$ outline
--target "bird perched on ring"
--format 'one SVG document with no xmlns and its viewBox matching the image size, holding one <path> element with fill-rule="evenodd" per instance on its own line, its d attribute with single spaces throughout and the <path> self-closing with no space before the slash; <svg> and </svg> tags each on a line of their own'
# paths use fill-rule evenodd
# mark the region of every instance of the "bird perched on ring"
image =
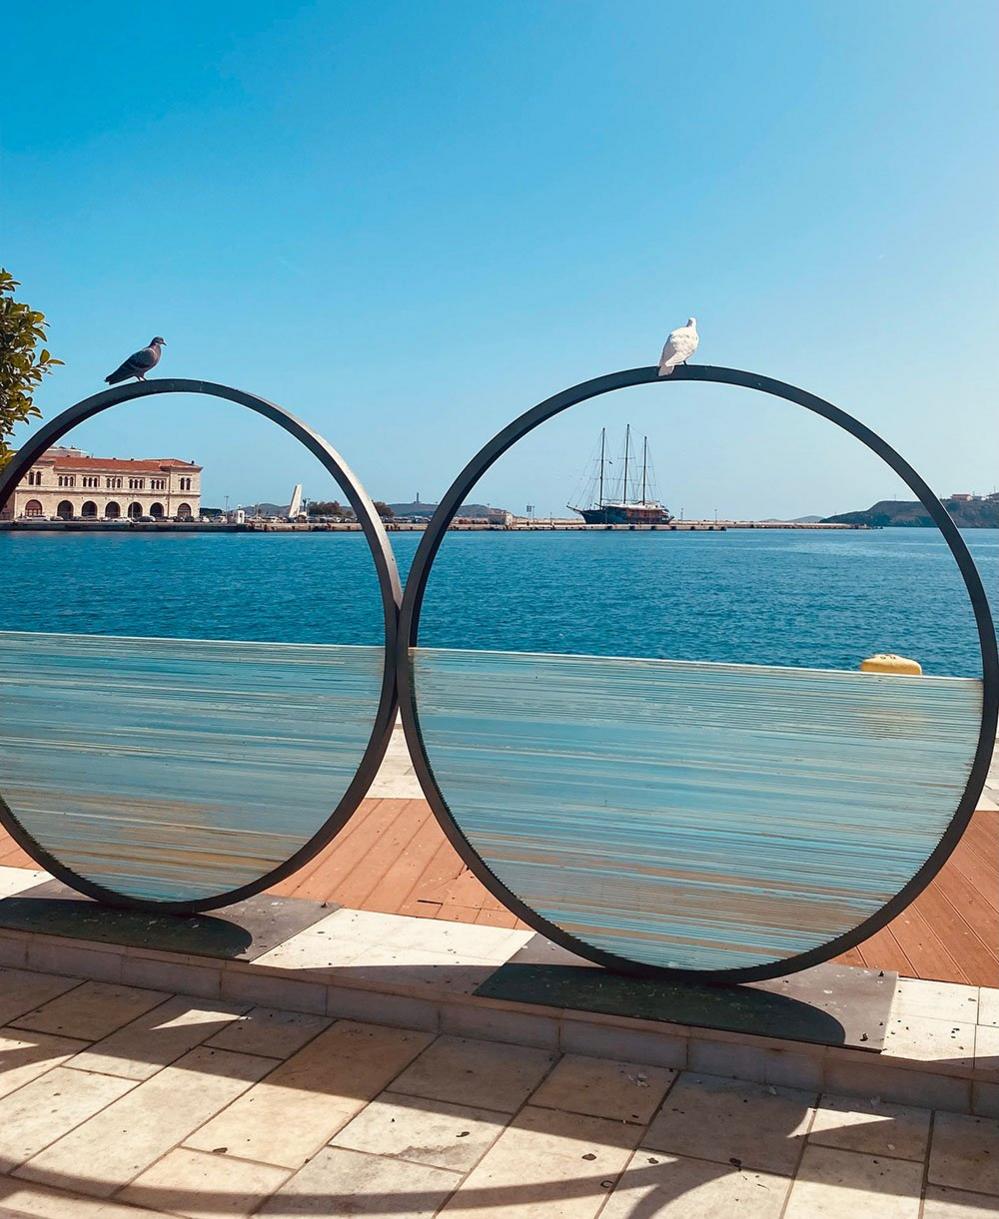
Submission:
<svg viewBox="0 0 999 1219">
<path fill-rule="evenodd" d="M 140 380 L 145 380 L 145 374 L 153 369 L 158 363 L 161 357 L 161 349 L 165 344 L 165 340 L 159 336 L 155 336 L 151 341 L 148 346 L 132 354 L 113 372 L 104 379 L 110 386 L 134 377 Z"/>
<path fill-rule="evenodd" d="M 676 367 L 687 362 L 697 349 L 699 341 L 695 318 L 690 317 L 685 325 L 670 332 L 662 351 L 659 366 L 659 376 L 670 376 Z"/>
</svg>

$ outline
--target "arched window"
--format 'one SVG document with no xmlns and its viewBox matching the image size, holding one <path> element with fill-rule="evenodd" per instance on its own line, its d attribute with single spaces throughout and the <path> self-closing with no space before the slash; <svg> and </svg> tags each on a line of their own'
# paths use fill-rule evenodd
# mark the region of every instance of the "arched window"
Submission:
<svg viewBox="0 0 999 1219">
<path fill-rule="evenodd" d="M 162 519 L 164 515 L 164 507 L 162 503 L 156 502 L 151 505 L 149 512 L 150 516 L 155 519 Z"/>
<path fill-rule="evenodd" d="M 41 517 L 43 514 L 42 504 L 37 500 L 28 500 L 24 507 L 24 517 Z"/>
<path fill-rule="evenodd" d="M 88 519 L 95 519 L 98 514 L 97 504 L 93 501 L 87 501 L 82 505 L 81 514 L 82 517 Z"/>
<path fill-rule="evenodd" d="M 106 519 L 119 519 L 121 515 L 121 507 L 116 501 L 109 501 L 105 508 L 104 515 Z"/>
<path fill-rule="evenodd" d="M 140 518 L 143 514 L 141 503 L 133 502 L 128 506 L 127 513 L 129 518 L 135 520 Z"/>
<path fill-rule="evenodd" d="M 57 514 L 58 518 L 63 520 L 72 519 L 74 515 L 74 510 L 71 502 L 65 500 L 59 502 L 57 509 Z"/>
<path fill-rule="evenodd" d="M 182 503 L 177 510 L 177 518 L 180 520 L 190 520 L 192 517 L 192 510 L 190 504 L 186 503 Z"/>
</svg>

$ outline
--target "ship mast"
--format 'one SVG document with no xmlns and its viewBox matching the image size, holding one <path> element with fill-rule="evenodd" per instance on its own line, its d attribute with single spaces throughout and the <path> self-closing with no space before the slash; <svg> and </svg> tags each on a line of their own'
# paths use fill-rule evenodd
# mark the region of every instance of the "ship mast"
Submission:
<svg viewBox="0 0 999 1219">
<path fill-rule="evenodd" d="M 599 472 L 599 491 L 598 506 L 602 507 L 604 502 L 604 476 L 605 454 L 606 428 L 604 427 L 601 432 L 601 448 Z"/>
<path fill-rule="evenodd" d="M 622 503 L 626 504 L 628 501 L 628 469 L 630 438 L 630 423 L 626 427 L 626 440 L 624 456 L 623 490 L 622 499 Z"/>
<path fill-rule="evenodd" d="M 646 493 L 647 477 L 647 467 L 648 439 L 647 434 L 644 438 L 643 447 L 642 487 L 641 501 L 643 505 L 647 503 Z"/>
</svg>

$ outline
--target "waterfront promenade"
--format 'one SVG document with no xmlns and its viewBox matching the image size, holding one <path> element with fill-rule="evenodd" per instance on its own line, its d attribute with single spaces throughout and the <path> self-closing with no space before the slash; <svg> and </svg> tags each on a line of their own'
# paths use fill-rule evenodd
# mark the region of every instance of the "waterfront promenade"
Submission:
<svg viewBox="0 0 999 1219">
<path fill-rule="evenodd" d="M 276 892 L 344 906 L 252 962 L 205 960 L 36 936 L 0 940 L 0 1219 L 124 1219 L 171 1215 L 202 1219 L 239 1215 L 412 1217 L 439 1214 L 466 1219 L 707 1219 L 734 1213 L 752 1219 L 978 1219 L 999 1213 L 999 1031 L 997 871 L 999 764 L 965 840 L 936 881 L 909 911 L 845 960 L 900 973 L 882 1054 L 784 1041 L 776 1028 L 765 1038 L 478 999 L 473 988 L 532 938 L 465 870 L 423 801 L 401 733 L 397 733 L 364 804 L 339 839 Z M 9 840 L 0 843 L 0 899 L 46 879 Z"/>
<path fill-rule="evenodd" d="M 399 730 L 368 798 L 340 839 L 278 891 L 346 906 L 239 971 L 227 962 L 209 994 L 190 998 L 192 960 L 77 952 L 70 941 L 27 947 L 21 962 L 0 964 L 0 1219 L 216 1219 L 238 1215 L 480 1219 L 788 1219 L 978 1219 L 999 1214 L 999 1083 L 999 976 L 995 972 L 999 764 L 966 838 L 942 874 L 911 909 L 846 960 L 961 985 L 902 979 L 895 994 L 884 1054 L 877 1057 L 790 1042 L 676 1028 L 564 1012 L 557 1037 L 549 1034 L 550 1008 L 476 1010 L 467 989 L 530 941 L 529 934 L 463 868 L 422 798 Z M 45 879 L 9 841 L 0 845 L 0 897 Z M 435 970 L 454 991 L 433 1015 L 414 985 Z M 316 1003 L 309 979 L 340 979 Z M 58 967 L 63 958 L 77 962 L 77 975 Z"/>
<path fill-rule="evenodd" d="M 19 532 L 141 532 L 151 533 L 302 532 L 326 532 L 343 533 L 360 532 L 361 526 L 355 522 L 293 522 L 275 519 L 248 520 L 241 523 L 173 520 L 141 522 L 79 519 L 61 520 L 23 519 L 0 521 L 0 530 Z M 575 519 L 540 518 L 536 519 L 518 519 L 506 524 L 486 521 L 457 520 L 448 527 L 453 532 L 723 532 L 730 530 L 786 530 L 832 532 L 866 530 L 868 526 L 839 523 L 732 520 L 678 520 L 662 525 L 587 524 Z M 387 532 L 425 532 L 429 522 L 385 520 Z"/>
<path fill-rule="evenodd" d="M 999 1120 L 885 1101 L 796 1086 L 749 1082 L 695 1070 L 490 1041 L 234 1002 L 190 998 L 160 990 L 8 969 L 0 972 L 0 1216 L 4 1219 L 139 1219 L 167 1215 L 206 1219 L 255 1214 L 291 1219 L 364 1215 L 405 1219 L 442 1214 L 453 1219 L 664 1219 L 979 1219 L 999 1213 Z M 916 1008 L 931 996 L 913 991 Z"/>
</svg>

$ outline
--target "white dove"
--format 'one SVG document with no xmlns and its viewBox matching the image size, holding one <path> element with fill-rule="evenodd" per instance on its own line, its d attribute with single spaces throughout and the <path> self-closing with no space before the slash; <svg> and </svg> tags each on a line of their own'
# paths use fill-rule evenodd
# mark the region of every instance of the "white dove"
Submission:
<svg viewBox="0 0 999 1219">
<path fill-rule="evenodd" d="M 670 376 L 676 367 L 685 363 L 696 351 L 699 341 L 695 318 L 690 317 L 685 325 L 670 332 L 662 351 L 659 366 L 659 376 Z"/>
</svg>

